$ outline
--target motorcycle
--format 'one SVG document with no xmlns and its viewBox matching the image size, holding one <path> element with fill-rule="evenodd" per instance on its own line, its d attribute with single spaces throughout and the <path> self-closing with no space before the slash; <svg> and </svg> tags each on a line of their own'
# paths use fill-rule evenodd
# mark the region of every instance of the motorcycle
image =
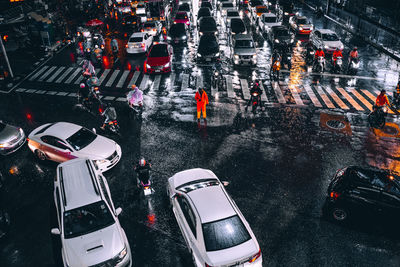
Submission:
<svg viewBox="0 0 400 267">
<path fill-rule="evenodd" d="M 137 185 L 139 189 L 143 190 L 143 192 L 144 196 L 151 195 L 154 191 L 151 184 L 150 168 L 140 168 L 136 165 L 135 164 L 134 169 L 137 174 L 136 178 L 137 180 Z"/>
<path fill-rule="evenodd" d="M 387 108 L 385 107 L 378 107 L 374 106 L 373 110 L 368 116 L 368 121 L 370 125 L 370 127 L 374 128 L 381 129 L 385 126 L 386 120 L 386 116 Z"/>
<path fill-rule="evenodd" d="M 321 56 L 319 56 L 316 63 L 314 67 L 314 71 L 319 72 L 317 73 L 321 73 L 324 72 L 325 60 L 325 58 Z"/>
<path fill-rule="evenodd" d="M 127 96 L 128 107 L 129 106 L 134 116 L 136 116 L 141 117 L 143 110 L 143 95 L 141 95 L 138 99 L 134 98 L 132 102 L 133 95 L 129 94 Z"/>
<path fill-rule="evenodd" d="M 359 58 L 354 58 L 350 61 L 348 69 L 348 74 L 351 75 L 356 75 L 360 66 L 360 62 Z"/>
<path fill-rule="evenodd" d="M 220 70 L 216 69 L 213 72 L 212 79 L 211 83 L 213 88 L 221 88 L 223 87 L 223 83 L 222 74 Z"/>
<path fill-rule="evenodd" d="M 255 115 L 258 106 L 262 107 L 261 106 L 261 102 L 260 95 L 258 92 L 253 92 L 251 95 L 251 99 L 250 99 L 252 107 L 252 111 Z M 247 106 L 246 109 L 247 111 Z"/>
<path fill-rule="evenodd" d="M 120 135 L 120 127 L 116 119 L 111 121 L 110 121 L 105 125 L 105 129 L 110 132 L 117 135 Z"/>
<path fill-rule="evenodd" d="M 279 59 L 275 60 L 275 61 L 271 67 L 270 73 L 271 79 L 276 81 L 279 80 L 279 74 L 281 66 L 281 63 Z"/>
<path fill-rule="evenodd" d="M 336 62 L 334 61 L 332 62 L 333 66 L 332 70 L 334 74 L 335 73 L 340 73 L 342 71 L 343 61 L 342 57 L 338 57 L 336 58 Z"/>
<path fill-rule="evenodd" d="M 96 61 L 98 64 L 102 64 L 102 56 L 103 50 L 98 47 L 98 45 L 95 45 L 95 50 L 94 48 L 93 53 L 95 57 Z"/>
<path fill-rule="evenodd" d="M 290 52 L 285 52 L 287 53 L 283 53 L 281 65 L 282 63 L 282 66 L 287 66 L 287 69 L 290 70 L 292 66 L 291 60 L 292 58 Z"/>
</svg>

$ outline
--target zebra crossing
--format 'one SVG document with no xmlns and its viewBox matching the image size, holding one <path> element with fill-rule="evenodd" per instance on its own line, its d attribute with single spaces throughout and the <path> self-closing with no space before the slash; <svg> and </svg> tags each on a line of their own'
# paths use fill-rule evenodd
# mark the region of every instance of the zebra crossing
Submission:
<svg viewBox="0 0 400 267">
<path fill-rule="evenodd" d="M 267 105 L 289 105 L 294 104 L 299 107 L 312 107 L 322 109 L 339 109 L 344 111 L 353 110 L 363 112 L 367 112 L 371 111 L 376 97 L 380 92 L 376 90 L 370 90 L 362 88 L 348 87 L 344 88 L 330 84 L 326 85 L 306 83 L 298 84 L 287 84 L 283 81 L 277 82 L 272 82 L 268 80 L 262 80 L 261 89 L 265 92 L 262 95 L 262 101 Z M 100 82 L 101 87 L 118 88 L 128 88 L 135 84 L 146 92 L 147 86 L 154 92 L 158 91 L 161 87 L 166 90 L 183 91 L 190 87 L 193 88 L 203 87 L 206 82 L 202 76 L 193 77 L 189 74 L 185 73 L 173 73 L 166 75 L 152 75 L 144 74 L 139 71 L 132 70 L 104 69 L 105 70 L 95 69 Z M 72 85 L 79 84 L 83 79 L 81 73 L 82 69 L 79 67 L 71 67 L 43 66 L 34 73 L 28 79 L 29 83 L 35 82 L 49 84 L 53 83 L 58 84 L 68 84 Z M 250 93 L 250 82 L 246 78 L 237 79 L 230 75 L 224 75 L 224 88 L 211 88 L 211 97 L 219 101 L 223 95 L 228 99 L 244 100 L 247 101 L 251 98 Z M 64 96 L 76 96 L 75 92 L 58 92 L 53 89 L 49 90 L 37 90 L 33 89 L 31 84 L 22 84 L 16 91 L 18 92 Z M 105 95 L 103 99 L 106 100 L 125 101 L 124 97 L 113 96 Z"/>
</svg>

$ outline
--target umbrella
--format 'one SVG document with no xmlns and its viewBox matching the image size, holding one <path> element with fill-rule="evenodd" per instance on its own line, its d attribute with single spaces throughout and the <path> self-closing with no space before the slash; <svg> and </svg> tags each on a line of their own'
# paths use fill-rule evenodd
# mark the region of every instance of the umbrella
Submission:
<svg viewBox="0 0 400 267">
<path fill-rule="evenodd" d="M 95 19 L 88 21 L 86 24 L 86 26 L 98 26 L 103 25 L 103 22 L 101 20 L 97 19 Z"/>
</svg>

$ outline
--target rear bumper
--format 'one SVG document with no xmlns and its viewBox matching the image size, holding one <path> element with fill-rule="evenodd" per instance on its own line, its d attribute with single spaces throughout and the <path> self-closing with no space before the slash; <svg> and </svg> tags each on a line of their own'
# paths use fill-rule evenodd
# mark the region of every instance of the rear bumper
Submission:
<svg viewBox="0 0 400 267">
<path fill-rule="evenodd" d="M 143 47 L 139 48 L 127 48 L 126 50 L 128 54 L 143 53 L 147 52 L 146 51 L 146 48 L 145 47 L 141 48 Z"/>
<path fill-rule="evenodd" d="M 145 73 L 150 74 L 163 73 L 167 73 L 171 72 L 171 67 L 164 67 L 160 69 L 159 69 L 155 67 L 145 68 Z"/>
</svg>

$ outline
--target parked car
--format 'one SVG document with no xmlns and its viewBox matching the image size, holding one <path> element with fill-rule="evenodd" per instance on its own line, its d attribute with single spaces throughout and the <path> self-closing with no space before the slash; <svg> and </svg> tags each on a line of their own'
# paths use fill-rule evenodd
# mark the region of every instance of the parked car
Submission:
<svg viewBox="0 0 400 267">
<path fill-rule="evenodd" d="M 234 18 L 241 18 L 241 16 L 237 9 L 228 9 L 226 12 L 226 18 L 225 16 L 226 24 L 229 25 L 231 19 Z"/>
<path fill-rule="evenodd" d="M 231 35 L 238 34 L 243 33 L 241 34 L 246 34 L 247 32 L 246 26 L 241 18 L 232 18 L 230 22 L 229 27 Z"/>
<path fill-rule="evenodd" d="M 202 61 L 209 62 L 218 60 L 220 55 L 219 46 L 217 39 L 215 35 L 204 35 L 200 37 L 200 39 L 199 44 L 197 52 L 197 60 L 201 62 Z"/>
<path fill-rule="evenodd" d="M 61 253 L 64 266 L 132 266 L 131 250 L 125 233 L 118 220 L 118 215 L 122 212 L 122 208 L 115 209 L 111 196 L 110 190 L 106 179 L 93 162 L 88 159 L 83 158 L 73 160 L 60 164 L 57 168 L 57 174 L 54 184 L 54 200 L 57 213 L 58 228 L 52 228 L 51 233 L 55 235 L 59 235 L 61 240 Z"/>
<path fill-rule="evenodd" d="M 172 24 L 170 28 L 168 33 L 167 40 L 171 43 L 176 44 L 183 43 L 187 43 L 187 34 L 188 36 L 187 28 L 186 24 L 182 23 L 175 23 L 177 24 Z"/>
<path fill-rule="evenodd" d="M 257 57 L 255 45 L 252 37 L 251 34 L 237 34 L 232 38 L 233 56 L 233 63 L 236 65 L 255 65 L 257 62 Z"/>
<path fill-rule="evenodd" d="M 166 43 L 158 43 L 153 45 L 150 49 L 149 53 L 144 63 L 144 72 L 147 73 L 166 73 L 171 72 L 172 66 L 172 60 L 173 50 L 171 46 Z"/>
<path fill-rule="evenodd" d="M 74 124 L 66 122 L 59 122 L 55 123 L 47 123 L 33 130 L 28 137 L 28 145 L 31 151 L 41 160 L 49 160 L 58 162 L 62 162 L 77 158 L 87 157 L 94 161 L 100 170 L 105 171 L 113 167 L 119 162 L 122 153 L 119 145 L 111 139 L 98 135 L 84 127 Z"/>
<path fill-rule="evenodd" d="M 25 135 L 25 134 L 22 128 L 13 126 L 6 123 L 0 120 L 0 155 L 7 155 L 12 153 L 16 151 L 23 146 L 26 140 Z"/>
<path fill-rule="evenodd" d="M 310 34 L 313 29 L 313 26 L 307 18 L 308 17 L 302 16 L 294 16 L 289 19 L 289 24 L 292 30 L 297 34 Z"/>
<path fill-rule="evenodd" d="M 142 32 L 148 33 L 154 37 L 160 35 L 162 30 L 162 26 L 161 22 L 157 21 L 148 21 L 143 24 L 143 27 Z"/>
<path fill-rule="evenodd" d="M 319 29 L 312 31 L 310 35 L 310 40 L 312 43 L 314 47 L 319 48 L 317 47 L 322 47 L 326 53 L 332 53 L 334 52 L 336 48 L 340 50 L 344 50 L 344 46 L 343 44 L 340 40 L 336 33 L 329 29 Z"/>
<path fill-rule="evenodd" d="M 181 11 L 177 12 L 174 19 L 174 23 L 183 23 L 189 26 L 190 24 L 190 16 L 188 12 L 184 11 Z"/>
<path fill-rule="evenodd" d="M 363 217 L 374 218 L 378 218 L 383 221 L 392 222 L 397 226 L 400 222 L 400 177 L 386 170 L 355 166 L 350 166 L 345 168 L 338 170 L 334 176 L 328 188 L 327 193 L 326 202 L 323 210 L 325 215 L 337 221 L 342 222 L 346 221 L 352 218 L 359 218 Z"/>
<path fill-rule="evenodd" d="M 209 16 L 207 17 L 202 17 L 199 21 L 198 27 L 199 27 L 198 31 L 200 36 L 207 34 L 217 35 L 218 33 L 217 25 L 215 20 L 213 17 Z"/>
<path fill-rule="evenodd" d="M 136 32 L 131 35 L 126 45 L 126 50 L 128 54 L 140 53 L 144 53 L 148 51 L 148 50 L 152 44 L 153 40 L 153 36 L 149 35 L 148 33 L 142 32 Z"/>
<path fill-rule="evenodd" d="M 278 18 L 276 14 L 272 13 L 265 13 L 263 14 L 262 14 L 257 22 L 258 22 L 258 26 L 262 32 L 266 34 L 274 26 L 280 26 L 282 23 Z"/>
<path fill-rule="evenodd" d="M 294 43 L 294 37 L 293 35 L 286 26 L 275 26 L 271 27 L 271 29 L 268 33 L 268 37 L 270 42 L 271 42 L 273 48 L 277 46 L 292 46 Z"/>
<path fill-rule="evenodd" d="M 259 244 L 248 223 L 235 203 L 228 194 L 223 185 L 217 177 L 212 171 L 203 169 L 192 169 L 177 173 L 168 180 L 167 190 L 173 212 L 188 248 L 191 253 L 195 266 L 262 266 L 262 256 Z"/>
</svg>

